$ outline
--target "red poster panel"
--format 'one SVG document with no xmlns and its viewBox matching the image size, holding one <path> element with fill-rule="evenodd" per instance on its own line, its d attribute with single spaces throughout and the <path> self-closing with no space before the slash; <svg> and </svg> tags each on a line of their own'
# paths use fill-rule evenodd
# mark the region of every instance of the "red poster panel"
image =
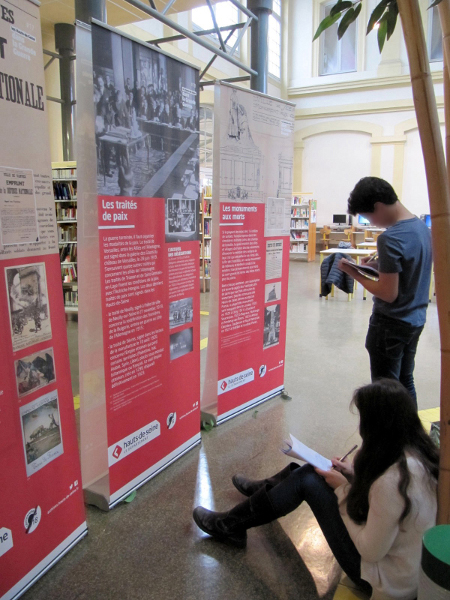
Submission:
<svg viewBox="0 0 450 600">
<path fill-rule="evenodd" d="M 200 441 L 200 309 L 198 256 L 200 211 L 198 141 L 198 70 L 106 27 L 92 24 L 92 39 L 86 31 L 77 30 L 77 54 L 87 66 L 92 58 L 93 79 L 80 72 L 78 110 L 82 106 L 85 119 L 80 127 L 79 212 L 82 224 L 79 240 L 81 455 L 86 500 L 104 509 L 110 508 Z"/>
<path fill-rule="evenodd" d="M 1 56 L 0 117 L 2 136 L 0 147 L 0 330 L 2 334 L 0 348 L 0 599 L 7 600 L 17 598 L 78 541 L 86 534 L 86 528 L 68 351 L 50 159 L 39 6 L 26 0 L 18 0 L 2 7 L 0 23 Z"/>
<path fill-rule="evenodd" d="M 289 260 L 289 236 L 292 183 L 294 107 L 289 103 L 228 85 L 217 85 L 215 101 L 215 138 L 213 200 L 213 231 L 219 233 L 213 240 L 213 272 L 206 382 L 202 400 L 202 409 L 216 416 L 219 422 L 279 393 L 284 388 L 284 371 Z"/>
<path fill-rule="evenodd" d="M 111 502 L 121 497 L 159 467 L 166 458 L 189 441 L 197 439 L 199 431 L 199 366 L 200 352 L 199 327 L 200 311 L 198 287 L 198 241 L 166 243 L 165 223 L 166 201 L 161 198 L 123 198 L 99 196 L 98 205 L 102 283 L 103 326 L 109 469 Z"/>
</svg>

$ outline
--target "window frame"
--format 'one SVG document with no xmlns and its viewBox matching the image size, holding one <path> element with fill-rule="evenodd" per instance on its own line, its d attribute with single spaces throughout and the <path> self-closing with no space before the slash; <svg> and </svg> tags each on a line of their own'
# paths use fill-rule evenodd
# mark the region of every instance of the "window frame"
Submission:
<svg viewBox="0 0 450 600">
<path fill-rule="evenodd" d="M 282 30 L 283 8 L 283 0 L 280 0 L 279 4 L 280 8 L 280 13 L 278 14 L 274 9 L 269 17 L 268 43 L 268 72 L 269 76 L 278 82 L 282 81 L 281 80 L 282 68 Z M 279 27 L 279 50 L 280 48 L 279 57 L 279 74 L 276 74 L 270 71 L 270 54 L 271 56 L 270 47 L 270 19 L 274 19 L 278 23 Z"/>
<path fill-rule="evenodd" d="M 442 36 L 442 29 L 441 25 L 437 5 L 429 11 L 428 20 L 428 26 L 427 47 L 428 55 L 430 63 L 436 63 L 443 62 L 443 52 L 444 52 Z M 433 31 L 433 26 L 434 16 L 436 13 L 438 14 L 439 28 L 441 36 L 441 44 L 442 58 L 431 58 L 431 51 Z"/>
<path fill-rule="evenodd" d="M 191 16 L 192 28 L 194 32 L 213 28 L 214 26 L 212 22 L 211 27 L 205 27 L 195 22 L 194 11 L 198 8 L 208 8 L 206 4 L 205 6 L 201 6 L 191 9 Z M 221 0 L 223 1 L 213 5 L 214 8 L 218 4 L 227 3 L 236 10 L 236 24 L 241 22 L 241 11 L 233 4 L 227 0 Z M 215 45 L 220 49 L 220 42 L 216 34 L 211 34 L 202 36 Z M 221 32 L 226 47 L 228 51 L 233 48 L 235 41 L 232 43 L 233 36 L 226 44 L 225 39 L 229 32 Z M 242 41 L 241 41 L 233 56 L 240 57 L 240 48 Z M 219 27 L 226 26 L 228 25 L 223 25 L 218 21 L 216 16 L 217 23 Z M 238 36 L 240 30 L 235 30 L 234 35 Z"/>
<path fill-rule="evenodd" d="M 324 49 L 326 36 L 327 32 L 330 33 L 328 29 L 319 37 L 318 63 L 318 76 L 323 77 L 350 74 L 358 72 L 359 68 L 360 48 L 359 21 L 362 15 L 360 15 L 360 18 L 355 21 L 355 65 L 354 69 L 344 70 L 341 69 L 342 61 L 342 40 L 337 40 L 337 47 L 339 51 L 339 60 L 340 70 L 326 73 L 324 72 Z M 326 8 L 334 6 L 336 0 L 327 0 L 320 3 L 319 10 L 319 21 L 320 23 L 325 16 Z"/>
</svg>

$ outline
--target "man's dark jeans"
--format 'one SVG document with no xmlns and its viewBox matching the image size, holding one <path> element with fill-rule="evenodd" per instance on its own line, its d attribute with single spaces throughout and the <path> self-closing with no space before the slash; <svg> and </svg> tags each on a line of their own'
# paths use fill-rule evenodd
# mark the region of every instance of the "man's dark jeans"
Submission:
<svg viewBox="0 0 450 600">
<path fill-rule="evenodd" d="M 312 466 L 305 465 L 296 469 L 284 480 L 268 491 L 268 496 L 277 517 L 283 516 L 293 511 L 304 501 L 309 505 L 336 559 L 343 570 L 362 590 L 371 595 L 372 589 L 369 583 L 361 578 L 361 557 L 349 534 L 341 516 L 337 497 L 322 477 L 317 474 Z"/>
<path fill-rule="evenodd" d="M 400 381 L 409 392 L 417 406 L 417 399 L 413 375 L 415 363 L 415 356 L 419 339 L 424 326 L 416 327 L 405 322 L 378 314 L 371 315 L 365 346 L 369 354 L 372 381 L 382 378 L 391 378 Z"/>
</svg>

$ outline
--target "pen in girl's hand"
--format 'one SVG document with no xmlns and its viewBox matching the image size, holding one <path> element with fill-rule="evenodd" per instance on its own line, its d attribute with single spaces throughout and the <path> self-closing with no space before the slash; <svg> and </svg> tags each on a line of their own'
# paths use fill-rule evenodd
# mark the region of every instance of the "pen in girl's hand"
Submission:
<svg viewBox="0 0 450 600">
<path fill-rule="evenodd" d="M 354 445 L 344 456 L 339 459 L 339 462 L 341 462 L 343 461 L 358 448 L 358 445 Z M 334 469 L 335 469 L 335 466 L 331 467 Z"/>
</svg>

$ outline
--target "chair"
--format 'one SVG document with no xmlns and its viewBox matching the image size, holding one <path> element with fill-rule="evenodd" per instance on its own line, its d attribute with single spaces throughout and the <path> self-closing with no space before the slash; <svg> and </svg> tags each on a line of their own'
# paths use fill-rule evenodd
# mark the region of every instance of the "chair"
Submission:
<svg viewBox="0 0 450 600">
<path fill-rule="evenodd" d="M 322 242 L 325 250 L 328 249 L 329 245 L 330 235 L 331 229 L 330 227 L 325 225 L 322 229 Z"/>
</svg>

